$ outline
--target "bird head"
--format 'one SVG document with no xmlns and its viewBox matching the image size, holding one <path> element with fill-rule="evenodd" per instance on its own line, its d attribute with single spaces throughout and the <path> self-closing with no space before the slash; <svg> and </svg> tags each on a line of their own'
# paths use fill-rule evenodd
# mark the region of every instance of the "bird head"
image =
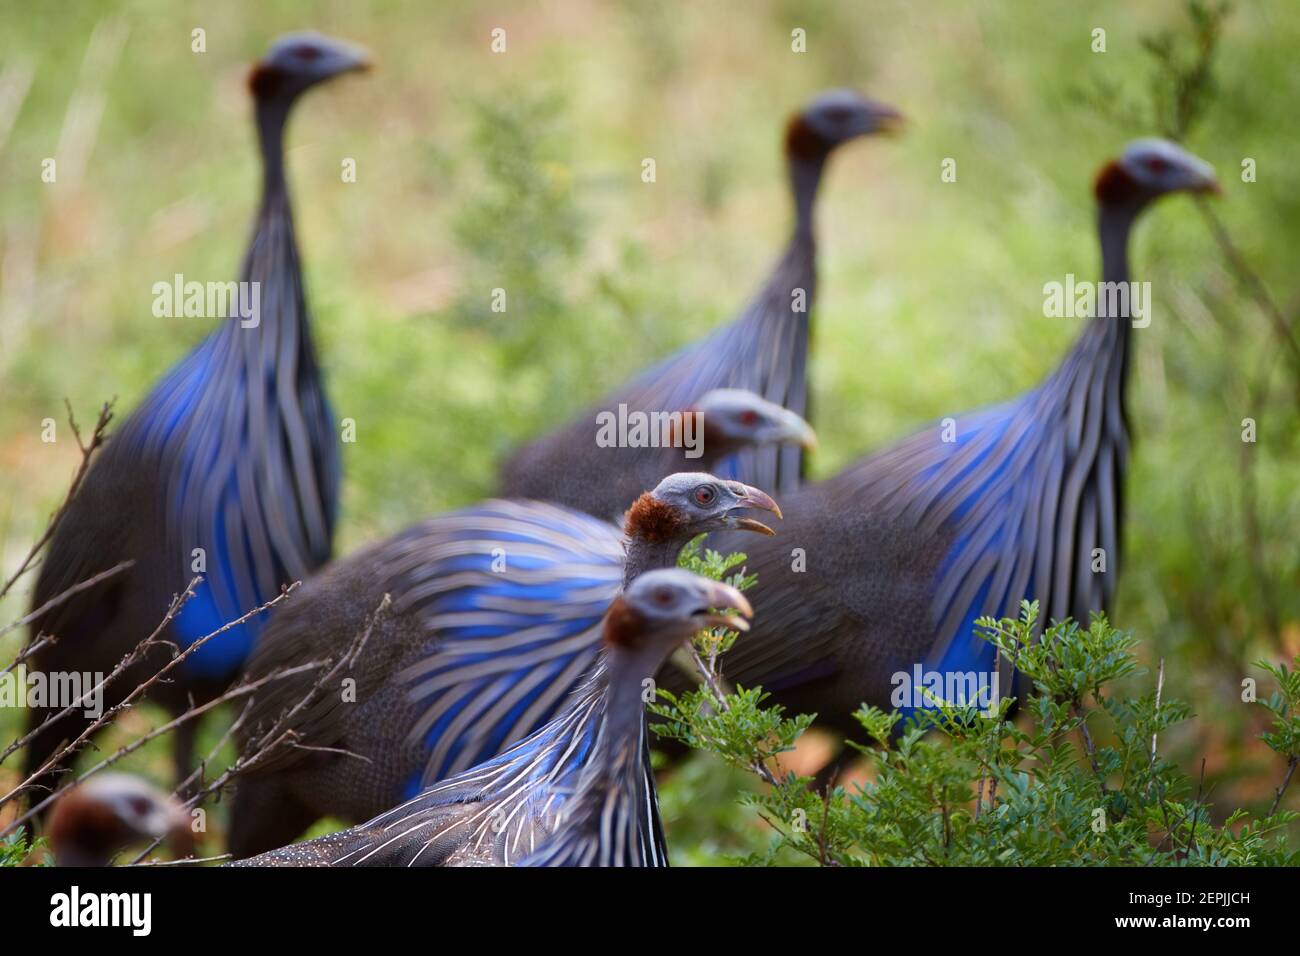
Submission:
<svg viewBox="0 0 1300 956">
<path fill-rule="evenodd" d="M 776 534 L 767 525 L 739 513 L 747 509 L 765 510 L 781 517 L 780 509 L 772 498 L 760 490 L 737 481 L 721 479 L 707 473 L 683 473 L 667 476 L 654 489 L 641 495 L 628 511 L 625 520 L 625 534 L 630 538 L 652 542 L 679 541 L 683 543 L 700 534 L 723 529 L 747 530 L 767 535 Z"/>
<path fill-rule="evenodd" d="M 687 412 L 701 415 L 705 449 L 713 460 L 740 448 L 789 443 L 811 450 L 816 447 L 816 436 L 811 426 L 799 415 L 748 390 L 724 388 L 711 390 L 700 398 Z"/>
<path fill-rule="evenodd" d="M 838 89 L 822 92 L 789 120 L 786 135 L 786 152 L 794 159 L 822 159 L 836 147 L 855 138 L 874 134 L 895 132 L 901 128 L 902 115 L 891 107 L 848 89 Z"/>
<path fill-rule="evenodd" d="M 674 647 L 705 628 L 719 626 L 746 632 L 753 610 L 746 598 L 734 587 L 676 568 L 650 571 L 638 577 L 611 605 L 605 620 L 605 639 L 607 644 L 632 652 L 651 651 L 666 657 Z"/>
<path fill-rule="evenodd" d="M 1121 155 L 1103 166 L 1096 178 L 1094 189 L 1097 201 L 1104 205 L 1141 207 L 1163 195 L 1177 192 L 1220 193 L 1221 187 L 1212 166 L 1174 143 L 1162 139 L 1149 138 L 1136 140 L 1128 144 Z"/>
<path fill-rule="evenodd" d="M 258 99 L 279 98 L 291 99 L 312 86 L 348 72 L 369 70 L 371 63 L 368 53 L 361 47 L 311 31 L 285 35 L 275 41 L 265 56 L 254 66 L 249 79 L 250 89 Z"/>
<path fill-rule="evenodd" d="M 107 772 L 98 774 L 71 789 L 55 804 L 47 829 L 49 843 L 59 865 L 107 865 L 115 853 L 129 846 L 158 839 L 170 838 L 177 853 L 183 856 L 190 853 L 193 841 L 189 815 L 172 797 L 145 781 L 129 774 Z"/>
</svg>

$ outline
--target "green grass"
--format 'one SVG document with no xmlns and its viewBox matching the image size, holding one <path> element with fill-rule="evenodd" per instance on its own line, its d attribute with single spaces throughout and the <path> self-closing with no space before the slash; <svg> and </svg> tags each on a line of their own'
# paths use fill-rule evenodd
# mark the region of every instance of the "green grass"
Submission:
<svg viewBox="0 0 1300 956">
<path fill-rule="evenodd" d="M 761 280 L 785 239 L 789 215 L 777 140 L 785 114 L 824 86 L 856 86 L 900 107 L 911 120 L 906 137 L 856 144 L 835 158 L 820 203 L 821 277 L 812 365 L 821 475 L 935 417 L 1008 397 L 1034 384 L 1068 347 L 1079 323 L 1042 317 L 1042 283 L 1097 271 L 1089 186 L 1093 169 L 1146 127 L 1118 125 L 1080 105 L 1072 91 L 1102 75 L 1140 102 L 1152 72 L 1140 36 L 1183 21 L 1179 3 L 739 2 L 667 6 L 570 0 L 559 4 L 381 3 L 235 3 L 185 8 L 159 0 L 34 5 L 0 4 L 0 83 L 32 70 L 30 87 L 0 157 L 0 569 L 13 568 L 58 501 L 77 456 L 61 423 L 58 443 L 40 442 L 41 423 L 69 399 L 83 422 L 111 396 L 124 414 L 211 323 L 152 318 L 150 286 L 179 272 L 196 279 L 233 278 L 246 240 L 258 180 L 243 72 L 277 32 L 310 26 L 367 44 L 380 66 L 373 75 L 347 79 L 304 100 L 289 130 L 289 166 L 315 329 L 337 416 L 356 418 L 358 442 L 347 446 L 340 552 L 491 491 L 495 463 L 512 445 L 580 407 L 648 362 L 731 317 Z M 1135 277 L 1153 282 L 1156 320 L 1137 335 L 1130 396 L 1135 441 L 1121 595 L 1113 620 L 1148 639 L 1142 657 L 1166 660 L 1167 679 L 1198 713 L 1197 734 L 1173 742 L 1190 762 L 1207 752 L 1223 805 L 1263 801 L 1273 780 L 1251 711 L 1238 700 L 1245 661 L 1300 652 L 1300 501 L 1294 493 L 1300 416 L 1266 320 L 1235 287 L 1191 202 L 1172 198 L 1142 223 L 1133 250 Z M 1287 308 L 1294 308 L 1300 177 L 1292 155 L 1300 76 L 1293 63 L 1300 7 L 1278 0 L 1241 5 L 1224 35 L 1216 103 L 1188 146 L 1218 166 L 1227 190 L 1219 209 L 1244 251 Z M 1269 620 L 1242 519 L 1240 419 L 1257 418 L 1258 554 L 1275 591 L 1276 626 Z M 1251 402 L 1248 383 L 1265 361 L 1278 363 L 1268 396 Z M 669 783 L 674 833 L 702 829 Z M 494 286 L 518 290 L 505 317 L 485 308 Z M 40 182 L 41 159 L 59 157 L 59 183 Z M 507 28 L 508 53 L 489 53 L 489 30 Z M 1241 157 L 1257 159 L 1258 183 L 1239 182 Z M 808 54 L 790 52 L 792 28 L 808 30 Z M 357 159 L 358 183 L 340 182 L 341 158 Z M 1093 27 L 1107 29 L 1108 53 L 1089 51 Z M 957 183 L 939 181 L 942 158 L 958 160 Z M 192 28 L 207 30 L 207 53 L 190 53 Z M 22 593 L 0 606 L 0 621 L 21 614 Z M 164 758 L 150 749 L 139 766 L 158 777 Z M 640 181 L 642 158 L 657 159 L 657 183 Z M 76 176 L 75 143 L 84 144 L 84 173 Z M 686 845 L 683 859 L 717 859 Z M 6 734 L 18 715 L 0 712 Z"/>
</svg>

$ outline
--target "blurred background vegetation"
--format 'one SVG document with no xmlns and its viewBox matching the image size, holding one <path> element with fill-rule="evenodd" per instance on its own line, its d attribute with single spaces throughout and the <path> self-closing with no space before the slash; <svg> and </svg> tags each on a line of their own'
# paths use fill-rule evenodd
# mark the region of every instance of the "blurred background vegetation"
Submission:
<svg viewBox="0 0 1300 956">
<path fill-rule="evenodd" d="M 151 285 L 159 280 L 234 278 L 248 235 L 259 181 L 244 73 L 279 32 L 310 27 L 367 45 L 379 70 L 311 94 L 288 130 L 290 177 L 317 344 L 337 417 L 357 420 L 357 443 L 344 446 L 345 488 L 338 553 L 491 492 L 495 463 L 515 444 L 565 418 L 638 369 L 736 313 L 787 239 L 790 213 L 778 143 L 784 117 L 820 88 L 852 85 L 901 108 L 911 121 L 904 138 L 855 144 L 836 156 L 819 203 L 820 279 L 812 362 L 818 477 L 934 418 L 1005 398 L 1037 383 L 1077 335 L 1079 320 L 1043 318 L 1043 283 L 1097 272 L 1090 175 L 1128 139 L 1158 132 L 1151 96 L 1159 62 L 1143 39 L 1189 28 L 1180 2 L 738 1 L 703 4 L 563 0 L 547 3 L 166 2 L 158 0 L 29 4 L 3 0 L 0 22 L 0 572 L 14 569 L 60 499 L 78 455 L 63 424 L 65 396 L 84 423 L 107 398 L 125 415 L 165 369 L 211 329 L 210 320 L 153 318 Z M 1136 335 L 1129 401 L 1135 440 L 1117 624 L 1134 632 L 1151 670 L 1164 657 L 1167 692 L 1189 701 L 1198 718 L 1161 749 L 1204 772 L 1222 807 L 1267 805 L 1281 771 L 1257 738 L 1265 716 L 1239 699 L 1252 660 L 1300 654 L 1300 496 L 1296 495 L 1300 380 L 1259 305 L 1245 295 L 1191 201 L 1166 201 L 1137 230 L 1133 274 L 1154 286 L 1155 321 Z M 1210 100 L 1187 145 L 1218 168 L 1226 191 L 1217 211 L 1290 320 L 1299 309 L 1300 175 L 1295 162 L 1300 4 L 1271 0 L 1239 5 L 1223 26 Z M 665 780 L 663 803 L 676 862 L 721 862 L 763 842 L 763 825 L 733 803 L 741 779 L 698 757 Z M 127 766 L 167 781 L 166 744 L 132 756 Z M 148 708 L 125 716 L 109 747 L 158 719 Z M 814 739 L 795 759 L 814 764 L 833 755 L 835 741 Z M 19 617 L 28 598 L 21 592 L 0 607 L 0 622 Z M 10 740 L 22 715 L 0 710 L 0 736 Z M 58 157 L 58 183 L 41 183 L 41 159 Z M 490 311 L 492 288 L 508 289 L 509 312 Z M 490 30 L 507 29 L 507 53 L 489 52 Z M 60 442 L 40 441 L 45 417 L 60 421 Z M 1240 442 L 1243 417 L 1258 422 L 1258 443 Z M 357 160 L 357 183 L 340 182 L 342 158 Z M 957 159 L 957 182 L 940 182 L 943 158 Z M 807 30 L 807 53 L 791 52 L 792 29 Z M 207 53 L 191 53 L 193 28 L 206 29 Z M 1257 182 L 1241 182 L 1242 158 L 1256 160 Z M 644 157 L 656 159 L 657 182 L 641 182 Z M 1095 27 L 1106 29 L 1106 53 L 1091 51 Z M 21 639 L 0 640 L 7 661 Z"/>
</svg>

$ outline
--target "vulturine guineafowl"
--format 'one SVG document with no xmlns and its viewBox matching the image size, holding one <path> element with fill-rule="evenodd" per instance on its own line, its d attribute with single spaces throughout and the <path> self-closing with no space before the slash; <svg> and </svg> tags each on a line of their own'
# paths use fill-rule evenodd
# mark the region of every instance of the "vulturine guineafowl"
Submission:
<svg viewBox="0 0 1300 956">
<path fill-rule="evenodd" d="M 632 421 L 625 430 L 615 415 L 603 423 L 608 430 L 601 440 L 624 438 L 634 441 L 657 440 L 662 447 L 659 455 L 639 455 L 629 461 L 626 472 L 610 471 L 600 480 L 590 480 L 582 496 L 582 511 L 615 522 L 640 493 L 674 471 L 690 469 L 714 473 L 725 468 L 727 460 L 738 453 L 784 447 L 811 451 L 816 445 L 816 434 L 801 416 L 744 389 L 720 388 L 707 392 L 679 413 L 671 413 L 658 419 Z"/>
<path fill-rule="evenodd" d="M 128 847 L 148 844 L 155 840 L 168 840 L 178 856 L 186 856 L 194 849 L 191 817 L 175 799 L 139 777 L 117 772 L 101 772 L 66 790 L 53 806 L 45 835 L 58 866 L 105 866 L 113 862 L 115 855 Z"/>
<path fill-rule="evenodd" d="M 241 272 L 246 310 L 233 312 L 146 396 L 98 456 L 57 528 L 36 585 L 33 606 L 38 607 L 125 559 L 135 565 L 93 588 L 82 590 L 37 619 L 31 631 L 58 639 L 35 654 L 31 665 L 44 671 L 108 672 L 162 622 L 170 601 L 197 572 L 205 576 L 201 586 L 160 637 L 183 647 L 273 598 L 284 585 L 305 577 L 329 558 L 340 476 L 336 441 L 312 342 L 285 176 L 282 137 L 290 109 L 302 92 L 335 76 L 368 66 L 362 51 L 318 34 L 295 34 L 278 40 L 249 76 L 263 167 L 262 200 Z M 220 635 L 195 652 L 168 681 L 155 684 L 153 698 L 175 712 L 221 691 L 238 672 L 265 622 L 259 617 Z M 44 768 L 62 741 L 76 737 L 85 726 L 79 710 L 36 735 L 26 754 L 28 773 Z M 106 706 L 113 706 L 166 659 L 161 647 L 107 688 Z M 193 720 L 175 731 L 177 778 L 189 773 Z M 56 709 L 32 708 L 28 726 L 38 728 Z M 38 783 L 51 785 L 53 764 Z"/>
<path fill-rule="evenodd" d="M 648 761 L 643 688 L 674 648 L 708 626 L 746 630 L 745 617 L 715 609 L 734 608 L 747 618 L 753 611 L 736 588 L 677 569 L 647 571 L 614 599 L 602 623 L 603 640 L 598 663 L 551 721 L 504 753 L 432 786 L 406 802 L 352 829 L 269 852 L 236 865 L 295 866 L 461 866 L 484 865 L 561 866 L 661 866 L 667 863 L 653 775 Z"/>
<path fill-rule="evenodd" d="M 276 618 L 247 668 L 251 679 L 338 653 L 363 632 L 388 593 L 392 612 L 375 615 L 364 650 L 346 675 L 356 683 L 349 703 L 333 687 L 299 712 L 289 727 L 304 748 L 282 748 L 253 764 L 240 779 L 232 811 L 231 850 L 238 857 L 285 844 L 322 815 L 362 821 L 431 784 L 490 758 L 545 723 L 595 664 L 600 642 L 599 622 L 612 597 L 644 571 L 673 566 L 683 545 L 696 536 L 722 527 L 771 534 L 770 528 L 739 512 L 754 508 L 780 513 L 774 501 L 758 489 L 702 473 L 677 473 L 640 497 L 626 515 L 624 531 L 577 511 L 541 502 L 497 500 L 436 517 L 336 564 L 310 580 L 292 606 Z M 240 740 L 242 748 L 307 695 L 317 675 L 308 672 L 275 682 L 260 694 Z M 807 426 L 800 420 L 788 434 L 803 437 Z M 755 427 L 774 441 L 783 433 Z"/>
<path fill-rule="evenodd" d="M 895 689 L 894 675 L 921 672 L 993 675 L 995 649 L 977 634 L 973 622 L 982 615 L 1015 616 L 1021 599 L 1038 600 L 1043 621 L 1071 616 L 1083 621 L 1112 604 L 1120 558 L 1124 483 L 1130 446 L 1124 397 L 1130 348 L 1128 238 L 1136 219 L 1154 200 L 1172 193 L 1218 191 L 1212 167 L 1169 142 L 1141 139 L 1102 168 L 1095 182 L 1103 278 L 1117 298 L 1102 285 L 1095 312 L 1064 359 L 1039 386 L 1009 402 L 942 421 L 851 465 L 830 479 L 807 486 L 783 501 L 787 517 L 778 547 L 762 541 L 749 548 L 749 570 L 759 576 L 755 603 L 762 623 L 724 659 L 725 674 L 744 686 L 760 685 L 786 706 L 849 725 L 848 717 L 864 701 L 888 708 Z M 710 544 L 724 551 L 740 543 L 724 538 Z M 681 686 L 685 679 L 664 674 L 666 687 Z M 1006 674 L 999 683 L 1002 695 L 1012 692 Z"/>
<path fill-rule="evenodd" d="M 815 280 L 814 200 L 828 158 L 837 146 L 859 137 L 894 130 L 901 119 L 895 110 L 846 89 L 821 93 L 788 122 L 785 149 L 795 209 L 795 229 L 786 249 L 757 295 L 734 321 L 649 369 L 558 430 L 521 448 L 504 465 L 499 493 L 505 497 L 549 500 L 605 518 L 625 508 L 644 485 L 631 484 L 630 496 L 610 501 L 590 495 L 591 486 L 607 487 L 628 495 L 628 483 L 618 479 L 630 473 L 645 481 L 648 466 L 653 480 L 665 473 L 657 448 L 604 447 L 596 443 L 598 414 L 618 414 L 621 406 L 631 412 L 651 414 L 677 411 L 705 391 L 716 388 L 744 388 L 807 418 L 806 366 Z M 747 449 L 714 470 L 720 475 L 763 487 L 778 495 L 793 489 L 800 482 L 803 459 L 801 448 Z"/>
</svg>

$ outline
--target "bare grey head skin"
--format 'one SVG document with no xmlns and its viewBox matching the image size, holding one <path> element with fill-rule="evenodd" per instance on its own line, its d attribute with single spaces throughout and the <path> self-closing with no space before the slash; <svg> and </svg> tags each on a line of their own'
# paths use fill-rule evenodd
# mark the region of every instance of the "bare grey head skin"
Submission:
<svg viewBox="0 0 1300 956">
<path fill-rule="evenodd" d="M 801 416 L 748 390 L 743 389 L 721 388 L 704 393 L 685 413 L 700 415 L 703 444 L 701 460 L 709 468 L 739 450 L 781 444 L 797 445 L 807 450 L 816 449 L 817 441 L 814 430 Z"/>
<path fill-rule="evenodd" d="M 250 89 L 259 99 L 268 98 L 292 99 L 313 86 L 345 73 L 368 70 L 372 66 L 369 54 L 359 46 L 312 31 L 304 31 L 285 35 L 275 40 L 264 57 L 255 64 L 249 79 Z"/>
<path fill-rule="evenodd" d="M 812 204 L 826 159 L 835 148 L 860 137 L 899 131 L 904 118 L 895 108 L 850 89 L 833 89 L 819 94 L 788 121 L 785 138 L 785 148 L 796 205 L 798 231 L 810 233 L 812 224 Z"/>
<path fill-rule="evenodd" d="M 128 773 L 103 772 L 70 789 L 54 806 L 46 833 L 57 863 L 62 866 L 107 866 L 115 854 L 127 847 L 168 838 L 179 855 L 188 855 L 192 849 L 190 817 L 176 800 L 150 783 Z"/>
<path fill-rule="evenodd" d="M 737 481 L 722 479 L 704 472 L 681 472 L 666 477 L 651 491 L 642 494 L 627 512 L 624 523 L 625 546 L 627 551 L 624 580 L 625 586 L 648 570 L 673 566 L 683 545 L 697 535 L 725 529 L 744 530 L 766 535 L 776 534 L 770 527 L 742 513 L 751 509 L 764 510 L 781 517 L 780 506 L 765 492 Z"/>
<path fill-rule="evenodd" d="M 1130 142 L 1119 157 L 1106 165 L 1097 178 L 1098 201 L 1111 200 L 1121 204 L 1145 205 L 1160 196 L 1175 192 L 1220 193 L 1221 187 L 1212 166 L 1175 143 L 1157 138 L 1144 138 Z"/>
<path fill-rule="evenodd" d="M 624 706 L 639 718 L 641 679 L 652 677 L 676 647 L 703 629 L 718 626 L 745 632 L 754 613 L 750 604 L 737 588 L 677 568 L 649 570 L 632 582 L 612 604 L 605 618 L 604 642 L 611 659 L 611 687 L 623 681 L 629 685 L 631 698 Z M 611 709 L 621 704 L 616 700 L 611 700 Z"/>
<path fill-rule="evenodd" d="M 1221 194 L 1221 187 L 1212 166 L 1176 144 L 1162 139 L 1146 138 L 1130 142 L 1119 157 L 1106 163 L 1095 177 L 1094 193 L 1098 206 L 1098 222 L 1102 251 L 1104 281 L 1116 282 L 1128 280 L 1127 243 L 1132 226 L 1138 215 L 1159 197 L 1182 192 L 1197 194 Z"/>
<path fill-rule="evenodd" d="M 319 84 L 346 73 L 369 70 L 372 66 L 369 54 L 359 46 L 311 31 L 286 34 L 274 41 L 266 55 L 254 65 L 249 75 L 248 84 L 256 104 L 257 124 L 263 155 L 268 189 L 283 186 L 281 144 L 283 129 L 290 107 L 303 92 Z"/>
</svg>

